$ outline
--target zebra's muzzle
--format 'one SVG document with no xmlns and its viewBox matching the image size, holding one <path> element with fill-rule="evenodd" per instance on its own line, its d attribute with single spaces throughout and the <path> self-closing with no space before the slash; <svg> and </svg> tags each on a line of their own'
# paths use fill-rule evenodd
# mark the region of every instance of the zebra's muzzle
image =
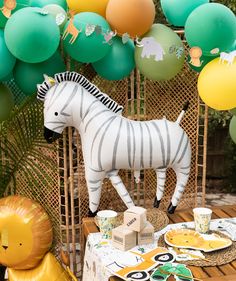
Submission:
<svg viewBox="0 0 236 281">
<path fill-rule="evenodd" d="M 61 134 L 58 133 L 51 130 L 46 127 L 44 127 L 44 136 L 45 140 L 49 143 L 53 143 L 55 141 L 60 138 Z"/>
</svg>

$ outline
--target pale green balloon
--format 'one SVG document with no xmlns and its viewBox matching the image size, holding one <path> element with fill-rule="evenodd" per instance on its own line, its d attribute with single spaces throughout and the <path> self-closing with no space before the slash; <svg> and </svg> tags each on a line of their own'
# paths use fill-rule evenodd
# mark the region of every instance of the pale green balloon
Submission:
<svg viewBox="0 0 236 281">
<path fill-rule="evenodd" d="M 61 34 L 63 31 L 63 29 L 65 25 L 67 22 L 67 14 L 65 10 L 60 6 L 56 4 L 50 4 L 43 7 L 44 11 L 45 10 L 54 17 L 57 25 L 59 26 Z"/>
<path fill-rule="evenodd" d="M 185 57 L 184 54 L 184 46 L 179 36 L 167 26 L 160 24 L 154 24 L 148 32 L 142 36 L 135 48 L 135 61 L 137 67 L 143 75 L 150 79 L 155 81 L 168 80 L 172 78 L 181 71 L 183 66 Z"/>
<path fill-rule="evenodd" d="M 236 116 L 233 116 L 230 122 L 229 131 L 231 138 L 236 145 Z"/>
</svg>

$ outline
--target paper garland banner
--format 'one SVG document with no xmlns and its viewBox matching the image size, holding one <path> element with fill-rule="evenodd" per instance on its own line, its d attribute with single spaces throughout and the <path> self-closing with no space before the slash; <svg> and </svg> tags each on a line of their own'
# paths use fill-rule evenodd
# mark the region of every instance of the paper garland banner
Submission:
<svg viewBox="0 0 236 281">
<path fill-rule="evenodd" d="M 12 11 L 13 10 L 15 9 L 17 4 L 15 0 L 4 0 L 3 4 L 5 5 L 0 9 L 5 17 L 10 18 Z"/>
</svg>

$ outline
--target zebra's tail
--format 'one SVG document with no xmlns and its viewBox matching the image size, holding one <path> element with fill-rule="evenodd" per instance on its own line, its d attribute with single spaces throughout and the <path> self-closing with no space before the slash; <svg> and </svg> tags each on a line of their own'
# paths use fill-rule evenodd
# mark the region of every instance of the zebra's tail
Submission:
<svg viewBox="0 0 236 281">
<path fill-rule="evenodd" d="M 188 108 L 190 103 L 189 102 L 188 100 L 184 105 L 184 106 L 176 121 L 176 122 L 178 125 L 181 121 L 184 115 Z"/>
</svg>

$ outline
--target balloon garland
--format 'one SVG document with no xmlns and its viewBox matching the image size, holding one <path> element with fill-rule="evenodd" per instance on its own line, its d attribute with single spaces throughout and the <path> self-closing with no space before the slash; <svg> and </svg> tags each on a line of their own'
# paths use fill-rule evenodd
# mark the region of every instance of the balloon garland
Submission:
<svg viewBox="0 0 236 281">
<path fill-rule="evenodd" d="M 4 81 L 14 73 L 16 82 L 28 94 L 35 92 L 36 80 L 32 79 L 26 89 L 25 83 L 21 83 L 19 66 L 28 65 L 28 69 L 35 68 L 35 64 L 39 64 L 49 61 L 57 50 L 61 40 L 66 54 L 80 63 L 91 63 L 97 74 L 108 80 L 119 80 L 127 77 L 136 66 L 144 76 L 154 81 L 170 80 L 181 71 L 185 58 L 184 46 L 178 36 L 169 28 L 164 25 L 154 24 L 155 8 L 152 0 L 103 0 L 99 1 L 91 0 L 86 1 L 66 0 L 0 0 L 0 62 L 4 61 L 4 68 L 0 68 L 0 81 Z M 218 63 L 228 66 L 229 77 L 232 77 L 236 52 L 236 21 L 235 16 L 231 10 L 223 5 L 203 0 L 190 1 L 186 0 L 161 0 L 161 7 L 168 22 L 174 26 L 184 26 L 187 43 L 190 47 L 189 54 L 187 59 L 190 68 L 197 72 L 203 72 L 205 68 L 219 78 L 222 68 L 215 63 L 206 68 L 215 59 L 219 57 Z M 214 89 L 214 80 L 203 79 L 201 74 L 198 84 L 200 94 L 208 105 L 218 109 L 224 109 L 230 106 L 224 106 L 226 102 L 222 86 L 218 89 L 220 100 L 224 101 L 216 106 L 211 101 L 210 93 L 202 89 Z M 52 75 L 65 69 L 58 69 L 50 73 L 50 66 L 43 68 L 46 73 Z M 234 83 L 232 79 L 228 81 L 230 88 L 234 90 Z"/>
</svg>

